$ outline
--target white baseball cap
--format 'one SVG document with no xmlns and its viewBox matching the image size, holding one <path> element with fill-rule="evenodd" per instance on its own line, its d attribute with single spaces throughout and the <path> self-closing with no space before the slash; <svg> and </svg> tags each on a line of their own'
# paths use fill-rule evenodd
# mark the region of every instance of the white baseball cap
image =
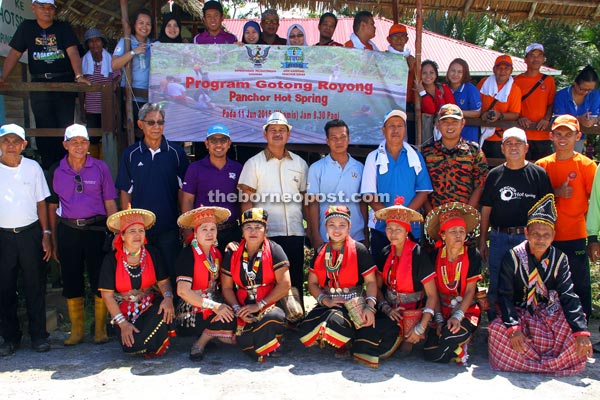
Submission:
<svg viewBox="0 0 600 400">
<path fill-rule="evenodd" d="M 265 125 L 263 125 L 263 130 L 266 130 L 269 125 L 286 125 L 290 131 L 292 129 L 292 125 L 289 124 L 285 116 L 280 112 L 273 112 L 269 117 Z"/>
<path fill-rule="evenodd" d="M 82 125 L 78 124 L 74 124 L 66 128 L 64 137 L 64 141 L 68 141 L 76 137 L 82 137 L 86 139 L 87 140 L 89 140 L 89 136 L 86 127 Z"/>
<path fill-rule="evenodd" d="M 502 143 L 504 143 L 507 139 L 511 138 L 515 138 L 525 143 L 527 143 L 527 139 L 526 134 L 524 130 L 517 127 L 513 127 L 504 131 L 502 139 Z"/>
<path fill-rule="evenodd" d="M 0 127 L 0 137 L 1 137 L 8 134 L 14 134 L 18 136 L 23 140 L 26 140 L 25 132 L 23 128 L 15 124 L 7 124 Z"/>
<path fill-rule="evenodd" d="M 56 8 L 55 1 L 53 0 L 34 0 L 33 3 L 44 4 L 50 4 L 55 6 Z"/>
<path fill-rule="evenodd" d="M 391 110 L 384 118 L 383 126 L 384 125 L 385 125 L 387 121 L 388 120 L 393 117 L 401 117 L 406 123 L 407 119 L 407 116 L 405 112 L 401 110 Z"/>
<path fill-rule="evenodd" d="M 531 51 L 538 50 L 544 53 L 544 47 L 542 44 L 538 43 L 532 43 L 526 47 L 526 55 L 530 53 Z"/>
</svg>

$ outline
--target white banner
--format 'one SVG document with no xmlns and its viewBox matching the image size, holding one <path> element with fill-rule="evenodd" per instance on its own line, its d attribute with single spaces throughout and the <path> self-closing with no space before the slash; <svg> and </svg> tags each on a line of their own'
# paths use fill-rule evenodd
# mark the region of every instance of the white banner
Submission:
<svg viewBox="0 0 600 400">
<path fill-rule="evenodd" d="M 31 0 L 0 0 L 0 56 L 6 57 L 8 55 L 10 48 L 9 44 L 19 24 L 25 19 L 35 19 L 31 9 Z M 26 55 L 24 54 L 20 61 L 26 63 L 27 59 Z"/>
</svg>

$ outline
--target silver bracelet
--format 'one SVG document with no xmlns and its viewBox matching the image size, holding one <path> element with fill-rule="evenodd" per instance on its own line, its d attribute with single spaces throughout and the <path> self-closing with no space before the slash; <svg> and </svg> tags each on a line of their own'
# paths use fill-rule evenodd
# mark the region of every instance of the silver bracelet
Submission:
<svg viewBox="0 0 600 400">
<path fill-rule="evenodd" d="M 372 305 L 376 306 L 377 304 L 377 298 L 374 296 L 369 296 L 365 298 L 365 302 L 369 302 L 367 301 L 371 300 L 375 303 Z"/>
<path fill-rule="evenodd" d="M 260 301 L 256 304 L 259 306 L 259 311 L 261 311 L 266 307 L 267 303 L 264 299 Z"/>
<path fill-rule="evenodd" d="M 120 325 L 121 323 L 126 321 L 126 320 L 125 316 L 121 313 L 119 313 L 113 317 L 110 322 L 113 327 L 116 323 L 116 325 Z"/>
<path fill-rule="evenodd" d="M 442 324 L 444 321 L 443 314 L 441 312 L 437 312 L 436 314 L 435 312 L 435 321 L 438 323 Z"/>
<path fill-rule="evenodd" d="M 320 293 L 317 297 L 316 299 L 318 304 L 322 306 L 323 306 L 322 300 L 327 296 L 323 293 Z"/>
<path fill-rule="evenodd" d="M 232 306 L 232 308 L 236 314 L 238 313 L 241 308 L 242 307 L 238 304 L 236 304 Z"/>
<path fill-rule="evenodd" d="M 435 315 L 435 311 L 433 309 L 429 308 L 424 308 L 423 310 L 423 314 L 427 314 L 427 313 L 431 315 L 433 317 Z"/>
<path fill-rule="evenodd" d="M 463 311 L 461 310 L 457 310 L 453 312 L 452 317 L 457 319 L 460 323 L 463 320 L 465 315 Z"/>
<path fill-rule="evenodd" d="M 425 332 L 425 328 L 419 323 L 418 324 L 417 323 L 413 329 L 414 333 L 418 336 L 422 336 Z"/>
<path fill-rule="evenodd" d="M 203 298 L 202 307 L 204 309 L 208 309 L 213 310 L 220 304 L 208 298 Z"/>
<path fill-rule="evenodd" d="M 173 293 L 170 291 L 166 291 L 162 294 L 163 296 L 163 298 L 173 298 Z"/>
</svg>

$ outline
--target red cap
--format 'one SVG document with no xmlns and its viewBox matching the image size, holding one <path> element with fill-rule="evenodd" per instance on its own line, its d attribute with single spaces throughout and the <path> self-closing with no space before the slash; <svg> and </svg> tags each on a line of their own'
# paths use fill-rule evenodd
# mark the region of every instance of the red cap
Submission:
<svg viewBox="0 0 600 400">
<path fill-rule="evenodd" d="M 508 55 L 500 55 L 502 56 L 498 56 L 495 61 L 494 66 L 495 67 L 503 64 L 512 67 L 513 65 L 513 63 L 511 57 Z"/>
<path fill-rule="evenodd" d="M 388 36 L 393 36 L 398 34 L 402 34 L 407 35 L 407 30 L 405 26 L 401 24 L 395 24 L 390 27 L 390 28 Z"/>
<path fill-rule="evenodd" d="M 580 126 L 579 122 L 576 117 L 566 114 L 565 115 L 561 115 L 557 117 L 554 121 L 552 125 L 552 131 L 561 126 L 567 127 L 572 131 L 580 132 Z"/>
</svg>

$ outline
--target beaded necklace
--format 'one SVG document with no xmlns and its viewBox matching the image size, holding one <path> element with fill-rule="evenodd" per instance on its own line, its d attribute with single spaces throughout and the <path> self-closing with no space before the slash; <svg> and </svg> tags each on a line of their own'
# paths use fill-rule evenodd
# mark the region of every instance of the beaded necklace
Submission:
<svg viewBox="0 0 600 400">
<path fill-rule="evenodd" d="M 131 278 L 138 278 L 142 275 L 144 271 L 146 266 L 145 259 L 146 255 L 146 251 L 145 248 L 141 248 L 141 254 L 140 259 L 138 264 L 140 268 L 139 273 L 135 274 L 130 271 L 136 268 L 136 266 L 132 267 L 127 261 L 127 256 L 128 255 L 124 254 L 122 262 L 125 269 L 128 274 Z"/>
<path fill-rule="evenodd" d="M 460 277 L 462 264 L 462 259 L 463 255 L 460 255 L 456 266 L 454 279 L 451 283 L 449 280 L 446 264 L 442 265 L 441 269 L 442 273 L 442 279 L 444 284 L 449 291 L 456 291 L 458 287 L 460 281 Z"/>
<path fill-rule="evenodd" d="M 257 273 L 261 263 L 263 248 L 261 247 L 256 256 L 253 264 L 251 270 L 249 267 L 249 256 L 245 247 L 242 259 L 242 266 L 245 272 L 250 286 L 254 285 Z"/>
<path fill-rule="evenodd" d="M 204 261 L 204 265 L 211 274 L 211 279 L 215 279 L 219 270 L 219 260 L 217 259 L 213 260 L 210 253 L 207 253 Z M 193 239 L 191 243 L 192 246 L 197 253 L 200 257 L 203 253 L 196 239 Z"/>
</svg>

